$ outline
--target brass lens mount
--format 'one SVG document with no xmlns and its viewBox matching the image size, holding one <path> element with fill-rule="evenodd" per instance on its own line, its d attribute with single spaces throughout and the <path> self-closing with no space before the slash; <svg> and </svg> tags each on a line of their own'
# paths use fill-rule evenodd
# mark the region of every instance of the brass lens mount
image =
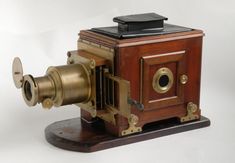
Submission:
<svg viewBox="0 0 235 163">
<path fill-rule="evenodd" d="M 153 77 L 152 84 L 153 89 L 158 93 L 163 94 L 161 93 L 165 93 L 172 87 L 174 80 L 173 74 L 172 72 L 169 68 L 165 67 L 161 67 L 163 68 L 158 69 L 155 73 Z"/>
<path fill-rule="evenodd" d="M 48 68 L 45 76 L 38 77 L 34 77 L 31 75 L 23 75 L 23 70 L 19 57 L 13 61 L 13 78 L 16 84 L 17 88 L 22 88 L 22 93 L 24 100 L 28 106 L 33 106 L 38 103 L 42 103 L 42 106 L 49 109 L 54 105 L 56 107 L 69 104 L 80 103 L 89 101 L 91 94 L 91 79 L 89 71 L 87 66 L 81 63 L 72 64 L 60 66 L 50 67 Z M 21 76 L 19 80 L 19 76 L 17 72 L 20 72 Z"/>
</svg>

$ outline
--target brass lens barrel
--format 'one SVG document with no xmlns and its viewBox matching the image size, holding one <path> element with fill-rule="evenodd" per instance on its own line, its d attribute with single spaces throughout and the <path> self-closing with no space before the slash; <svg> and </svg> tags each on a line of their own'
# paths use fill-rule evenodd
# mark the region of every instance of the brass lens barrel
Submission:
<svg viewBox="0 0 235 163">
<path fill-rule="evenodd" d="M 85 67 L 81 64 L 71 64 L 73 65 L 69 65 L 53 67 L 48 68 L 47 73 L 49 75 L 52 77 L 55 83 L 56 87 L 56 95 L 54 100 L 54 104 L 55 106 L 59 106 L 69 104 L 78 103 L 86 101 L 89 99 L 91 93 L 91 89 L 89 76 L 88 72 Z"/>
<path fill-rule="evenodd" d="M 53 67 L 49 67 L 45 76 L 35 78 L 30 75 L 24 76 L 24 79 L 22 91 L 25 102 L 30 106 L 34 106 L 37 103 L 43 102 L 46 99 L 51 99 L 54 106 L 58 106 L 71 104 L 83 102 L 89 100 L 91 93 L 91 84 L 90 80 L 89 73 L 84 65 L 80 64 L 73 64 L 69 65 L 59 66 Z"/>
<path fill-rule="evenodd" d="M 55 90 L 55 88 L 53 80 L 48 76 L 43 76 L 45 77 L 39 77 L 35 78 L 35 82 L 37 83 L 38 89 L 39 90 L 38 93 L 38 102 L 40 102 L 46 97 L 54 97 L 56 93 Z"/>
</svg>

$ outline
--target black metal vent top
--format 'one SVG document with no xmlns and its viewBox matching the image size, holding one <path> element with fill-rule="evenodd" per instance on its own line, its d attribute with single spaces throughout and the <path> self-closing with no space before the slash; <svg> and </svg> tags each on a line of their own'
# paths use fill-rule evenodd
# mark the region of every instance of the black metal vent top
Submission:
<svg viewBox="0 0 235 163">
<path fill-rule="evenodd" d="M 130 32 L 133 31 L 137 31 L 149 29 L 153 29 L 153 28 L 161 30 L 162 28 L 163 30 L 164 20 L 167 20 L 167 18 L 157 14 L 153 13 L 149 13 L 145 14 L 141 14 L 124 16 L 122 16 L 113 18 L 113 21 L 118 23 L 118 29 L 122 31 Z"/>
<path fill-rule="evenodd" d="M 164 23 L 164 19 L 165 20 L 169 19 L 163 16 L 162 16 L 155 13 L 147 13 L 143 14 L 139 14 L 133 15 L 121 16 L 113 18 L 113 21 L 118 23 L 118 26 L 107 27 L 93 28 L 90 30 L 92 31 L 110 36 L 116 38 L 122 39 L 123 38 L 128 38 L 144 36 L 155 35 L 165 34 L 172 33 L 188 31 L 192 30 L 193 29 L 189 28 L 168 24 Z"/>
</svg>

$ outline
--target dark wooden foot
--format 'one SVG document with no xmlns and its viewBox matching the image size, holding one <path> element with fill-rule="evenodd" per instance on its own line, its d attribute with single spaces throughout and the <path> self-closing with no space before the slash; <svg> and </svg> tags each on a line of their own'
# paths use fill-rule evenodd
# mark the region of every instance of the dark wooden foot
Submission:
<svg viewBox="0 0 235 163">
<path fill-rule="evenodd" d="M 83 152 L 92 152 L 105 149 L 123 145 L 137 142 L 155 138 L 163 136 L 182 132 L 209 126 L 211 121 L 207 118 L 202 116 L 201 119 L 196 121 L 180 124 L 177 120 L 173 119 L 161 121 L 144 126 L 143 132 L 136 134 L 123 137 L 116 137 L 109 134 L 105 131 L 104 124 L 100 121 L 96 121 L 88 125 L 83 124 L 81 118 L 77 118 L 60 121 L 52 124 L 48 126 L 45 130 L 45 134 L 47 141 L 57 147 L 62 148 L 68 150 Z"/>
</svg>

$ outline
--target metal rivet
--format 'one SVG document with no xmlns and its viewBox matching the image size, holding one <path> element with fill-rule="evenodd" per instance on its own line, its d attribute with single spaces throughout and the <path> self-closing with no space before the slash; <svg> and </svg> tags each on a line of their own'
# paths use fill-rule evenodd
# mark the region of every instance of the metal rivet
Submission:
<svg viewBox="0 0 235 163">
<path fill-rule="evenodd" d="M 188 81 L 188 76 L 184 74 L 180 76 L 180 83 L 182 84 L 186 84 Z"/>
</svg>

